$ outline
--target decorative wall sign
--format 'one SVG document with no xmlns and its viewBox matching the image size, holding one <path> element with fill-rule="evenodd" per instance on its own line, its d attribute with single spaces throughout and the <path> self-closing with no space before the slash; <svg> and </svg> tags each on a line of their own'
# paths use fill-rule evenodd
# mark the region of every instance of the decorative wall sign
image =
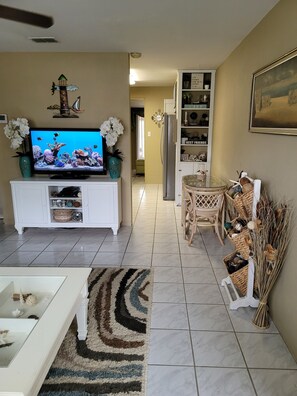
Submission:
<svg viewBox="0 0 297 396">
<path fill-rule="evenodd" d="M 204 74 L 202 73 L 192 73 L 191 76 L 191 89 L 201 89 L 203 88 Z"/>
<path fill-rule="evenodd" d="M 251 99 L 250 120 L 250 131 L 261 133 L 297 135 L 297 48 L 289 53 L 253 74 L 252 95 Z"/>
<path fill-rule="evenodd" d="M 78 118 L 79 113 L 83 112 L 83 110 L 80 110 L 80 96 L 78 96 L 74 102 L 71 107 L 69 107 L 68 100 L 68 91 L 74 91 L 78 90 L 78 86 L 74 85 L 68 85 L 68 80 L 62 73 L 58 79 L 58 84 L 52 83 L 52 94 L 54 95 L 55 91 L 59 91 L 60 97 L 60 106 L 56 104 L 47 107 L 47 109 L 55 111 L 59 109 L 59 113 L 54 113 L 53 118 Z"/>
</svg>

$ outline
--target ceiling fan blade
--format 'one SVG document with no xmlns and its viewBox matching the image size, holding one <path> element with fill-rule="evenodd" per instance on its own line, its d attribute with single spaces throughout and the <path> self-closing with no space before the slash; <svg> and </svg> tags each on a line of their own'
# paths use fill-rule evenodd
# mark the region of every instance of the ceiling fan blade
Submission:
<svg viewBox="0 0 297 396">
<path fill-rule="evenodd" d="M 28 24 L 44 28 L 48 28 L 52 26 L 54 22 L 52 17 L 50 17 L 32 12 L 28 11 L 21 10 L 14 8 L 6 6 L 0 5 L 0 18 L 11 20 Z"/>
</svg>

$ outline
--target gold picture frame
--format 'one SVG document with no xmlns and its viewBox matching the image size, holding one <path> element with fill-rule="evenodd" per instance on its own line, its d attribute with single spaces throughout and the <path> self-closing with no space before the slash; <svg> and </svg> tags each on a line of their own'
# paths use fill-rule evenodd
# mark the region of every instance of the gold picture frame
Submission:
<svg viewBox="0 0 297 396">
<path fill-rule="evenodd" d="M 253 74 L 251 100 L 249 130 L 252 132 L 274 134 L 297 135 L 297 48 L 278 59 L 271 64 L 259 70 Z"/>
</svg>

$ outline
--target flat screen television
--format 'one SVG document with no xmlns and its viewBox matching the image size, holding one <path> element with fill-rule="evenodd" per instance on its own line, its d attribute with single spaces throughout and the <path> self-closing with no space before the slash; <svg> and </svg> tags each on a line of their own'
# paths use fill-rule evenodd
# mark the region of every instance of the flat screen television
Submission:
<svg viewBox="0 0 297 396">
<path fill-rule="evenodd" d="M 32 169 L 33 174 L 47 174 L 53 178 L 85 178 L 91 175 L 105 175 L 107 158 L 106 153 L 106 144 L 105 140 L 101 135 L 99 129 L 89 129 L 75 128 L 71 129 L 57 128 L 31 128 L 29 137 Z"/>
</svg>

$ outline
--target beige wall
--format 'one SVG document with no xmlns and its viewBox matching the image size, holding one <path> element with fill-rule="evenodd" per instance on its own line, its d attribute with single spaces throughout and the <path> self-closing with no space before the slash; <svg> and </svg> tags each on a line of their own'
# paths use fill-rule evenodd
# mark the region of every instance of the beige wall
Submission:
<svg viewBox="0 0 297 396">
<path fill-rule="evenodd" d="M 296 181 L 297 159 L 297 136 L 285 136 L 250 133 L 248 129 L 252 74 L 257 70 L 273 61 L 296 47 L 297 27 L 296 21 L 297 9 L 297 0 L 282 0 L 276 6 L 248 36 L 223 64 L 217 71 L 216 84 L 213 153 L 213 167 L 214 173 L 233 179 L 237 177 L 236 170 L 246 170 L 251 176 L 261 179 L 264 185 L 275 199 L 285 198 L 292 200 L 297 211 L 297 192 Z M 297 359 L 297 317 L 296 294 L 297 267 L 296 263 L 297 251 L 297 228 L 295 227 L 287 259 L 281 275 L 273 292 L 270 305 L 273 318 L 286 343 Z"/>
<path fill-rule="evenodd" d="M 171 87 L 135 87 L 131 88 L 131 99 L 144 99 L 145 131 L 145 182 L 149 184 L 158 184 L 162 183 L 162 167 L 160 155 L 160 150 L 161 128 L 154 123 L 151 118 L 154 113 L 159 109 L 164 112 L 164 99 L 167 98 L 169 99 L 173 97 L 173 86 Z M 148 136 L 148 132 L 151 132 L 151 136 Z"/>
<path fill-rule="evenodd" d="M 21 116 L 28 118 L 31 126 L 44 127 L 99 127 L 102 122 L 110 116 L 115 116 L 121 119 L 125 127 L 124 135 L 120 137 L 118 145 L 125 156 L 122 166 L 122 182 L 123 224 L 130 225 L 132 216 L 131 211 L 131 153 L 130 130 L 129 87 L 129 55 L 124 53 L 1 53 L 0 91 L 0 105 L 1 113 L 6 113 L 10 119 Z M 10 142 L 1 131 L 0 136 L 0 191 L 4 191 L 2 199 L 5 223 L 13 223 L 13 216 L 9 180 L 20 176 L 17 158 L 10 157 L 15 153 L 9 147 Z M 54 119 L 51 111 L 47 110 L 47 106 L 60 103 L 58 93 L 51 95 L 51 83 L 56 81 L 62 72 L 67 78 L 69 84 L 77 84 L 80 90 L 74 92 L 69 92 L 69 104 L 73 103 L 77 96 L 81 95 L 81 108 L 86 110 L 76 119 Z"/>
</svg>

